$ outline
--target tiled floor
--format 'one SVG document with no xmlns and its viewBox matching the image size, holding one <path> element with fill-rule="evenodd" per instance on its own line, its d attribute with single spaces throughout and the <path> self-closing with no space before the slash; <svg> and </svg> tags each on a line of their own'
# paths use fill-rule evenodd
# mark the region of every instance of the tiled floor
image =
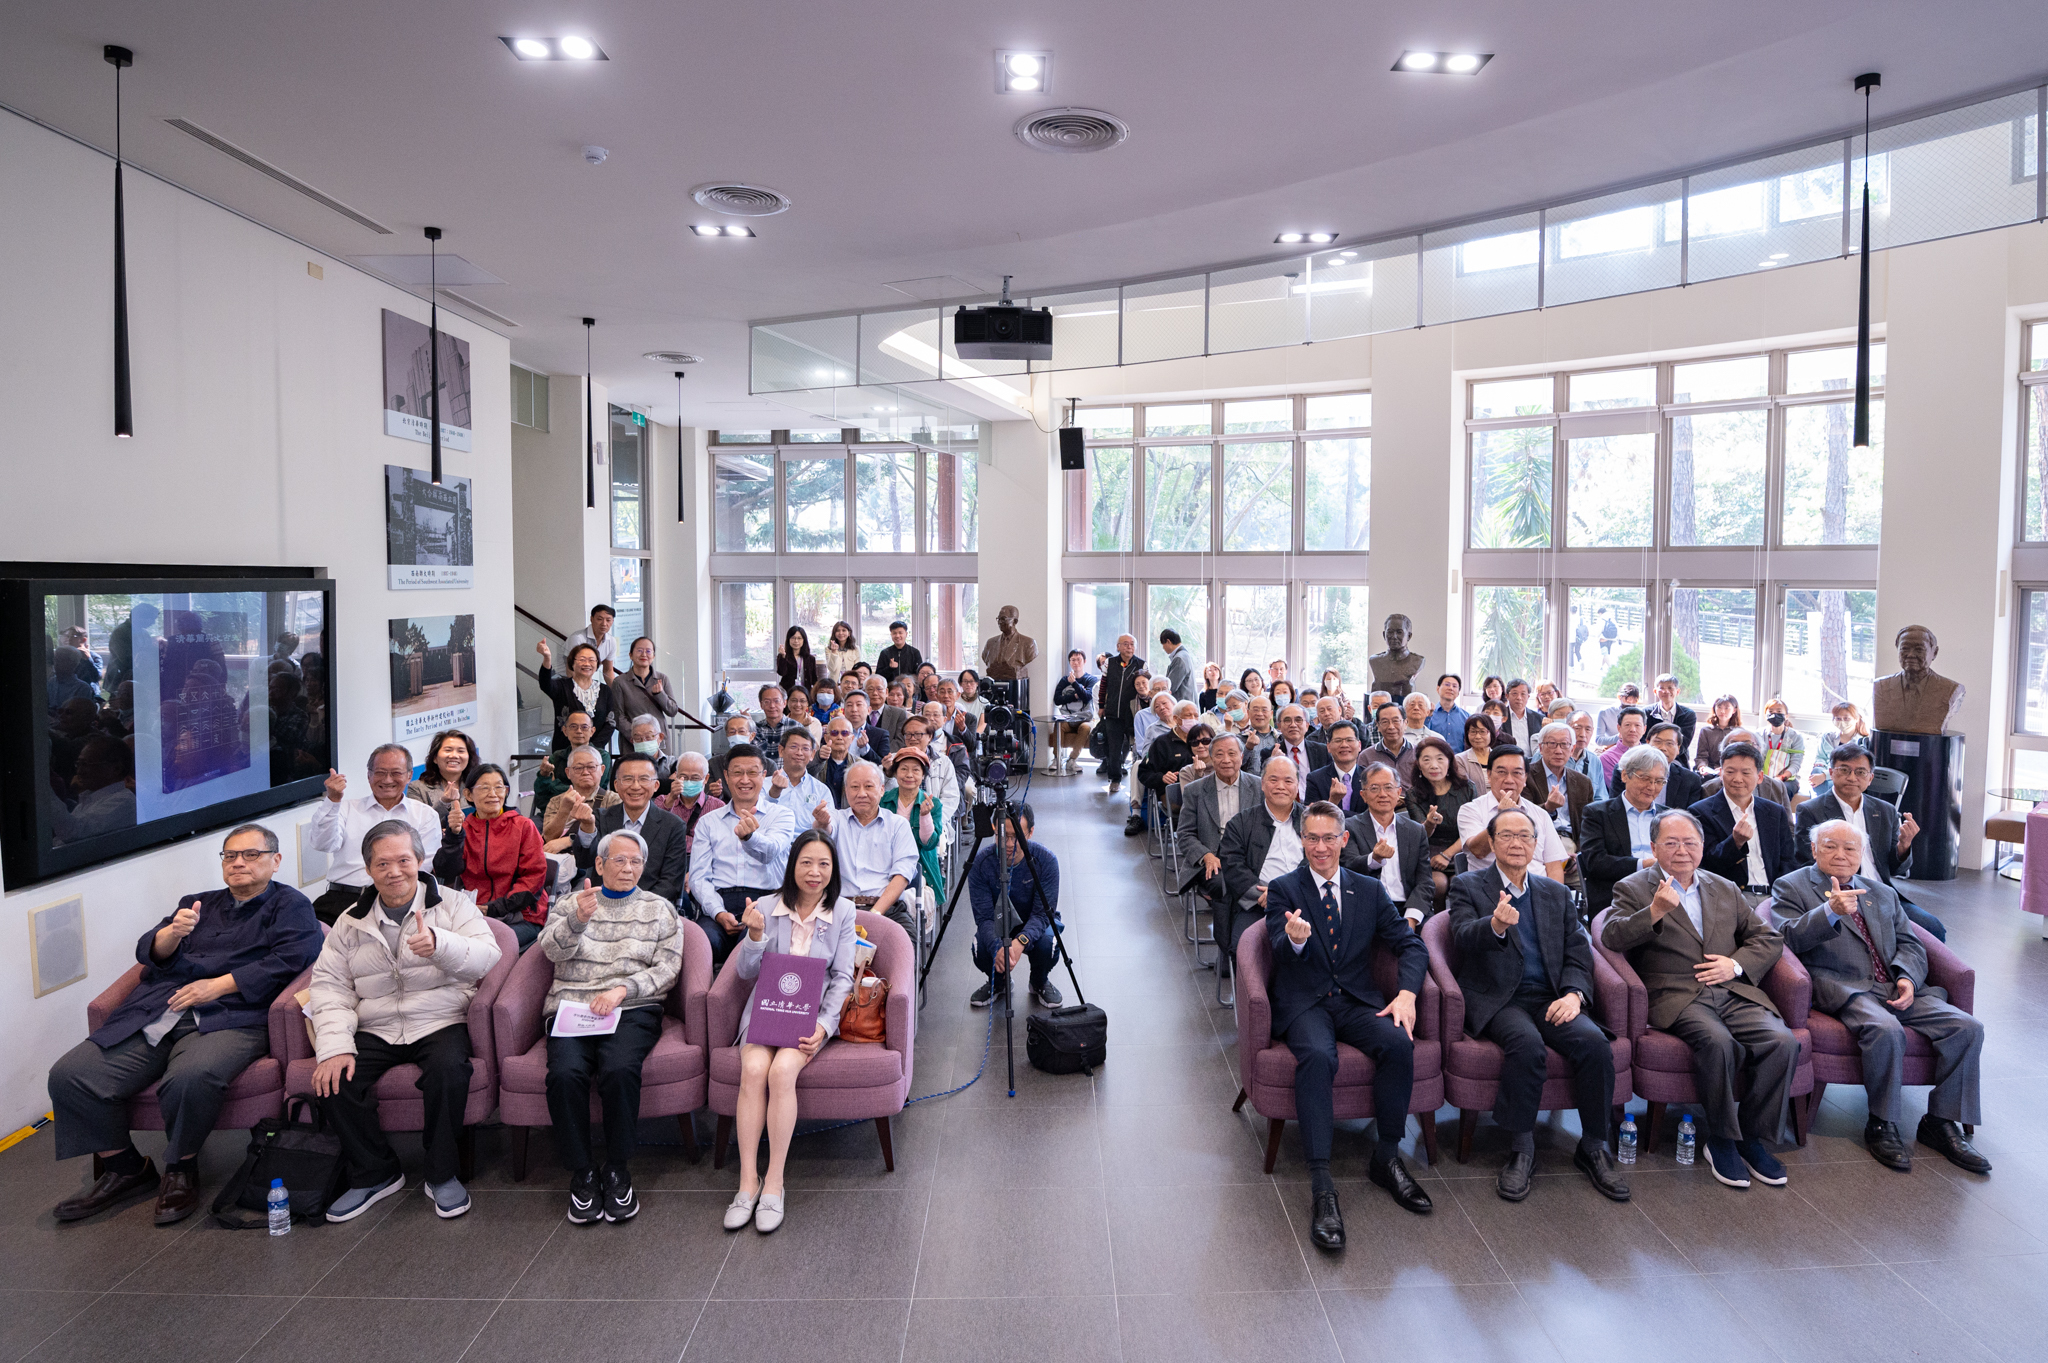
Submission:
<svg viewBox="0 0 2048 1363">
<path fill-rule="evenodd" d="M 1998 1172 L 1972 1179 L 1922 1149 L 1908 1176 L 1878 1167 L 1861 1148 L 1861 1092 L 1831 1088 L 1808 1149 L 1789 1151 L 1790 1187 L 1733 1192 L 1674 1164 L 1667 1141 L 1633 1170 L 1634 1202 L 1610 1205 L 1570 1169 L 1571 1119 L 1542 1128 L 1537 1188 L 1524 1205 L 1501 1203 L 1491 1184 L 1506 1141 L 1484 1123 L 1471 1165 L 1452 1161 L 1455 1112 L 1444 1112 L 1446 1165 L 1413 1167 L 1437 1201 L 1433 1217 L 1410 1217 L 1364 1180 L 1364 1135 L 1340 1131 L 1336 1163 L 1352 1244 L 1342 1256 L 1322 1256 L 1306 1240 L 1306 1175 L 1291 1131 L 1273 1178 L 1260 1173 L 1263 1120 L 1228 1111 L 1237 1087 L 1233 1027 L 1158 890 L 1158 872 L 1096 781 L 1040 778 L 1031 793 L 1045 840 L 1061 855 L 1068 936 L 1087 995 L 1111 1013 L 1111 1059 L 1097 1076 L 1048 1077 L 1025 1066 L 1019 1024 L 1016 1097 L 1007 1097 L 1000 1035 L 980 1081 L 961 1094 L 914 1105 L 896 1123 L 897 1172 L 885 1175 L 871 1126 L 799 1137 L 790 1169 L 789 1222 L 772 1238 L 718 1228 L 736 1175 L 686 1163 L 675 1146 L 647 1148 L 635 1168 L 645 1210 L 627 1227 L 572 1228 L 562 1219 L 564 1178 L 543 1135 L 529 1181 L 510 1182 L 502 1132 L 482 1132 L 475 1211 L 445 1224 L 413 1193 L 348 1226 L 299 1228 L 283 1241 L 203 1224 L 155 1230 L 147 1201 L 92 1223 L 58 1228 L 49 1207 L 80 1181 L 80 1164 L 55 1165 L 47 1133 L 0 1155 L 0 1358 L 263 1360 L 888 1360 L 1418 1359 L 1590 1360 L 1682 1353 L 1732 1359 L 2040 1359 L 2048 1320 L 2048 1166 L 2029 1163 L 2026 1132 L 2048 1129 L 2048 943 L 2017 909 L 2018 886 L 1974 874 L 1915 892 L 1950 923 L 1952 944 L 1978 969 L 1978 1012 L 1988 1021 L 1986 1121 L 1977 1138 Z M 946 943 L 917 1036 L 917 1093 L 937 1093 L 972 1079 L 982 1061 L 989 1017 L 970 1011 L 965 911 Z M 208 1193 L 237 1163 L 244 1136 L 218 1133 L 204 1157 Z"/>
</svg>

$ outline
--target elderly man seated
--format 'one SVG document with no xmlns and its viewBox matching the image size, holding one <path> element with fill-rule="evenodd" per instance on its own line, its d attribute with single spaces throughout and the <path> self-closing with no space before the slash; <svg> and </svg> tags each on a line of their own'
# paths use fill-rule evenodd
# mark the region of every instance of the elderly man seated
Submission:
<svg viewBox="0 0 2048 1363">
<path fill-rule="evenodd" d="M 1835 819 L 1814 825 L 1810 834 L 1811 863 L 1778 879 L 1772 890 L 1787 947 L 1800 957 L 1812 977 L 1813 1007 L 1838 1019 L 1854 1038 L 1861 1056 L 1868 1107 L 1865 1143 L 1876 1160 L 1902 1173 L 1911 1169 L 1911 1154 L 1899 1131 L 1907 1030 L 1921 1033 L 1934 1052 L 1936 1080 L 1915 1138 L 1969 1173 L 1988 1174 L 1991 1164 L 1966 1140 L 1961 1126 L 1980 1123 L 1979 1079 L 1984 1027 L 1978 1019 L 1947 1002 L 1943 989 L 1927 987 L 1928 958 L 1896 892 L 1868 871 L 1867 833 L 1861 822 Z"/>
<path fill-rule="evenodd" d="M 676 760 L 662 751 L 663 725 L 659 719 L 650 715 L 640 715 L 629 719 L 627 726 L 628 741 L 621 754 L 636 754 L 646 756 L 654 763 L 660 792 L 665 794 L 676 767 Z"/>
<path fill-rule="evenodd" d="M 1360 783 L 1364 809 L 1346 821 L 1348 840 L 1340 860 L 1345 868 L 1376 879 L 1395 907 L 1411 925 L 1419 925 L 1434 909 L 1434 882 L 1429 865 L 1428 833 L 1421 824 L 1400 811 L 1403 793 L 1393 768 L 1380 761 L 1365 769 Z"/>
<path fill-rule="evenodd" d="M 1303 854 L 1300 836 L 1304 805 L 1297 797 L 1297 776 L 1291 758 L 1272 756 L 1260 774 L 1260 799 L 1242 809 L 1226 826 L 1218 855 L 1225 881 L 1225 906 L 1215 917 L 1212 934 L 1218 944 L 1226 973 L 1234 957 L 1238 940 L 1247 927 L 1263 919 L 1267 908 L 1267 886 L 1300 865 Z"/>
<path fill-rule="evenodd" d="M 596 785 L 609 787 L 612 756 L 591 745 L 597 728 L 588 713 L 577 711 L 565 716 L 560 732 L 562 739 L 540 763 L 533 788 L 533 809 L 545 813 L 576 784 L 568 768 L 576 753 L 585 749 L 598 754 L 601 765 Z"/>
<path fill-rule="evenodd" d="M 1654 863 L 1651 828 L 1656 817 L 1666 809 L 1663 798 L 1668 776 L 1668 763 L 1660 751 L 1644 743 L 1629 751 L 1617 766 L 1618 795 L 1587 806 L 1582 814 L 1578 857 L 1586 888 L 1588 913 L 1596 914 L 1610 905 L 1617 882 Z"/>
<path fill-rule="evenodd" d="M 809 822 L 832 838 L 837 855 L 842 892 L 857 908 L 884 915 L 902 927 L 916 942 L 919 930 L 912 912 L 918 901 L 905 902 L 907 891 L 919 868 L 917 840 L 906 818 L 881 807 L 884 776 L 878 764 L 864 760 L 853 763 L 845 774 L 846 808 L 835 810 L 821 804 L 813 810 Z"/>
<path fill-rule="evenodd" d="M 458 1176 L 458 1149 L 472 1073 L 467 1011 L 479 983 L 502 955 L 488 922 L 467 892 L 440 885 L 421 869 L 423 850 L 417 829 L 400 819 L 371 827 L 362 840 L 361 859 L 373 882 L 337 920 L 312 968 L 309 1012 L 317 1061 L 312 1089 L 341 1143 L 348 1188 L 325 1213 L 330 1222 L 348 1222 L 403 1187 L 402 1167 L 378 1121 L 376 1087 L 383 1074 L 400 1063 L 418 1065 L 424 1106 L 425 1191 L 442 1219 L 463 1215 L 472 1203 Z"/>
<path fill-rule="evenodd" d="M 250 823 L 230 831 L 219 854 L 225 888 L 182 897 L 178 908 L 140 938 L 136 954 L 143 967 L 142 978 L 101 1027 L 58 1060 L 48 1075 L 59 1160 L 93 1152 L 93 1181 L 84 1192 L 58 1203 L 54 1215 L 59 1222 L 81 1220 L 155 1189 L 157 1226 L 178 1223 L 198 1207 L 197 1156 L 237 1075 L 269 1051 L 266 1010 L 279 992 L 319 954 L 321 936 L 311 902 L 300 891 L 272 880 L 281 862 L 276 834 Z M 153 1162 L 137 1151 L 128 1133 L 128 1101 L 154 1082 L 166 1130 L 165 1168 L 160 1182 Z"/>
<path fill-rule="evenodd" d="M 1188 782 L 1183 788 L 1181 813 L 1174 829 L 1180 858 L 1187 878 L 1179 889 L 1199 893 L 1212 911 L 1212 934 L 1220 944 L 1229 934 L 1230 912 L 1226 905 L 1227 883 L 1220 854 L 1227 828 L 1240 812 L 1258 803 L 1262 797 L 1260 779 L 1243 768 L 1243 745 L 1237 737 L 1227 734 L 1212 740 L 1210 773 Z M 1221 952 L 1219 968 L 1228 977 L 1230 957 L 1227 947 Z"/>
<path fill-rule="evenodd" d="M 563 1004 L 579 1005 L 601 1018 L 617 1013 L 617 1029 L 609 1034 L 556 1036 L 548 1025 L 546 1095 L 558 1154 L 571 1179 L 567 1219 L 573 1224 L 628 1221 L 639 1209 L 628 1168 L 636 1145 L 643 1063 L 662 1033 L 663 1002 L 680 972 L 683 946 L 681 925 L 671 904 L 638 884 L 649 853 L 640 834 L 621 830 L 606 834 L 597 845 L 595 865 L 602 883 L 556 900 L 537 944 L 555 967 L 542 1015 L 551 1021 Z M 594 1081 L 602 1107 L 606 1149 L 601 1187 L 591 1141 L 589 1099 Z"/>
</svg>

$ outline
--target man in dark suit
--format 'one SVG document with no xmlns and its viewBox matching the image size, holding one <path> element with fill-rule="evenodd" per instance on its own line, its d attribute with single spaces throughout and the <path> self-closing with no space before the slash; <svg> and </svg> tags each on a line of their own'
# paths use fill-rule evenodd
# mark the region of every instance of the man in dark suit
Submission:
<svg viewBox="0 0 2048 1363">
<path fill-rule="evenodd" d="M 1181 810 L 1174 829 L 1180 859 L 1187 876 L 1180 889 L 1200 893 L 1212 911 L 1212 935 L 1219 944 L 1219 969 L 1228 979 L 1231 964 L 1230 915 L 1221 851 L 1227 828 L 1237 815 L 1256 806 L 1262 799 L 1260 779 L 1243 769 L 1243 748 L 1239 738 L 1227 734 L 1212 740 L 1210 752 L 1212 772 L 1183 786 Z"/>
<path fill-rule="evenodd" d="M 1667 810 L 1658 816 L 1652 833 L 1655 863 L 1619 881 L 1603 932 L 1603 945 L 1627 956 L 1647 988 L 1649 1025 L 1678 1037 L 1691 1048 L 1711 1173 L 1725 1186 L 1748 1188 L 1753 1177 L 1771 1186 L 1782 1186 L 1789 1178 L 1784 1165 L 1764 1147 L 1782 1135 L 1800 1045 L 1761 985 L 1784 948 L 1779 932 L 1765 924 L 1732 883 L 1700 868 L 1706 839 L 1694 814 Z"/>
<path fill-rule="evenodd" d="M 619 757 L 614 769 L 614 788 L 622 801 L 597 813 L 597 833 L 589 839 L 592 849 L 604 835 L 623 829 L 639 834 L 647 846 L 646 862 L 639 883 L 639 887 L 663 898 L 688 916 L 684 898 L 690 835 L 684 820 L 652 803 L 658 786 L 653 758 L 636 752 Z"/>
<path fill-rule="evenodd" d="M 1131 742 L 1136 711 L 1143 708 L 1145 701 L 1136 694 L 1136 679 L 1145 670 L 1145 660 L 1135 654 L 1135 637 L 1127 634 L 1118 638 L 1116 652 L 1104 665 L 1099 693 L 1099 728 L 1104 732 L 1105 754 L 1098 773 L 1106 780 L 1111 794 L 1119 790 L 1124 774 L 1124 756 Z"/>
<path fill-rule="evenodd" d="M 1260 774 L 1260 798 L 1244 807 L 1226 826 L 1217 855 L 1224 878 L 1225 906 L 1216 920 L 1212 933 L 1226 957 L 1234 956 L 1240 934 L 1267 911 L 1267 888 L 1270 881 L 1289 872 L 1301 863 L 1302 804 L 1295 798 L 1296 776 L 1289 759 L 1275 756 Z"/>
<path fill-rule="evenodd" d="M 1282 708 L 1277 719 L 1279 739 L 1271 748 L 1267 758 L 1285 757 L 1294 764 L 1298 779 L 1297 799 L 1305 799 L 1309 773 L 1330 763 L 1328 750 L 1323 744 L 1306 739 L 1308 720 L 1306 710 L 1300 704 L 1290 704 Z"/>
<path fill-rule="evenodd" d="M 879 763 L 891 750 L 891 739 L 883 726 L 871 717 L 868 697 L 864 692 L 856 690 L 849 693 L 842 705 L 842 712 L 849 721 L 853 740 L 849 748 L 853 759 Z"/>
<path fill-rule="evenodd" d="M 1429 863 L 1428 835 L 1421 824 L 1400 811 L 1403 792 L 1394 769 L 1378 761 L 1363 771 L 1362 782 L 1365 811 L 1349 818 L 1345 826 L 1348 839 L 1340 862 L 1345 868 L 1377 880 L 1393 904 L 1412 925 L 1419 925 L 1434 909 L 1434 886 Z"/>
<path fill-rule="evenodd" d="M 1582 818 L 1578 858 L 1586 888 L 1589 917 L 1610 905 L 1615 884 L 1653 861 L 1651 828 L 1655 818 L 1665 807 L 1663 800 L 1668 765 L 1659 751 L 1641 743 L 1618 763 L 1615 777 L 1621 792 L 1612 798 L 1587 805 Z"/>
<path fill-rule="evenodd" d="M 1655 704 L 1646 708 L 1646 714 L 1651 730 L 1661 723 L 1671 723 L 1680 731 L 1678 762 L 1690 767 L 1693 741 L 1697 726 L 1697 713 L 1678 701 L 1679 683 L 1672 673 L 1658 675 L 1654 682 Z"/>
<path fill-rule="evenodd" d="M 1326 728 L 1325 741 L 1329 763 L 1311 772 L 1308 777 L 1306 798 L 1310 803 L 1325 799 L 1337 805 L 1348 818 L 1365 812 L 1366 802 L 1362 785 L 1364 768 L 1359 759 L 1363 744 L 1357 721 L 1341 718 L 1332 721 Z"/>
<path fill-rule="evenodd" d="M 851 751 L 853 728 L 843 714 L 835 714 L 824 727 L 824 746 L 820 754 L 809 766 L 809 775 L 822 783 L 831 793 L 835 808 L 845 808 L 844 781 L 846 772 L 855 759 Z"/>
<path fill-rule="evenodd" d="M 1772 882 L 1798 866 L 1791 823 L 1787 809 L 1756 794 L 1756 785 L 1764 767 L 1760 750 L 1746 743 L 1726 743 L 1722 747 L 1721 791 L 1688 807 L 1701 824 L 1706 840 L 1703 868 L 1734 883 L 1754 905 L 1767 895 Z"/>
<path fill-rule="evenodd" d="M 1550 815 L 1559 836 L 1569 851 L 1576 853 L 1581 836 L 1585 808 L 1597 799 L 1591 779 L 1569 765 L 1575 737 L 1569 724 L 1554 721 L 1537 730 L 1535 754 L 1526 762 L 1525 797 L 1543 807 Z M 1566 885 L 1582 884 L 1583 874 L 1575 859 L 1567 864 Z"/>
<path fill-rule="evenodd" d="M 1892 889 L 1863 873 L 1867 839 L 1860 824 L 1835 818 L 1814 827 L 1811 864 L 1781 878 L 1772 891 L 1787 947 L 1797 953 L 1812 977 L 1813 1007 L 1838 1019 L 1858 1044 L 1868 1105 L 1865 1141 L 1874 1158 L 1901 1173 L 1911 1169 L 1911 1156 L 1897 1125 L 1902 1112 L 1903 1067 L 1909 1030 L 1924 1036 L 1936 1058 L 1936 1080 L 1916 1137 L 1958 1166 L 1976 1174 L 1988 1173 L 1991 1165 L 1966 1139 L 1961 1128 L 1981 1122 L 1979 1073 L 1984 1031 L 1981 1021 L 1949 1003 L 1942 988 L 1927 988 L 1927 953 Z"/>
<path fill-rule="evenodd" d="M 1666 781 L 1663 802 L 1669 808 L 1687 809 L 1706 797 L 1703 780 L 1690 766 L 1683 756 L 1683 733 L 1677 725 L 1667 722 L 1658 722 L 1645 734 L 1645 742 L 1663 754 L 1667 760 Z"/>
<path fill-rule="evenodd" d="M 1832 753 L 1830 767 L 1832 792 L 1803 802 L 1795 812 L 1794 851 L 1800 865 L 1811 865 L 1814 859 L 1811 843 L 1813 830 L 1825 822 L 1840 818 L 1863 826 L 1866 837 L 1860 872 L 1893 890 L 1909 919 L 1940 940 L 1946 941 L 1946 929 L 1940 919 L 1908 898 L 1895 882 L 1919 827 L 1910 813 L 1903 814 L 1889 802 L 1866 794 L 1874 772 L 1871 754 L 1860 744 L 1843 744 Z"/>
<path fill-rule="evenodd" d="M 1460 952 L 1456 976 L 1465 996 L 1465 1033 L 1495 1042 L 1503 1052 L 1494 1119 L 1511 1134 L 1511 1153 L 1497 1180 L 1498 1196 L 1518 1203 L 1529 1195 L 1535 1160 L 1534 1129 L 1547 1069 L 1547 1050 L 1555 1049 L 1568 1063 L 1582 1130 L 1573 1163 L 1612 1201 L 1628 1201 L 1631 1194 L 1606 1144 L 1616 1079 L 1609 1034 L 1584 1010 L 1592 1000 L 1592 946 L 1562 884 L 1530 871 L 1536 848 L 1536 828 L 1527 811 L 1511 807 L 1496 811 L 1488 827 L 1495 865 L 1456 877 L 1448 893 L 1452 936 Z"/>
<path fill-rule="evenodd" d="M 1501 724 L 1495 746 L 1514 745 L 1527 753 L 1535 751 L 1536 739 L 1545 722 L 1545 717 L 1529 707 L 1531 688 L 1529 682 L 1521 678 L 1512 678 L 1504 695 L 1508 716 Z"/>
<path fill-rule="evenodd" d="M 1296 1105 L 1312 1191 L 1311 1238 L 1320 1250 L 1335 1251 L 1345 1246 L 1344 1226 L 1329 1166 L 1334 1109 L 1333 1090 L 1340 1041 L 1355 1047 L 1373 1060 L 1376 1143 L 1368 1174 L 1406 1209 L 1422 1215 L 1432 1210 L 1431 1200 L 1405 1168 L 1397 1151 L 1412 1095 L 1416 1003 L 1427 968 L 1427 951 L 1375 881 L 1343 869 L 1339 863 L 1346 839 L 1341 814 L 1324 801 L 1310 808 L 1303 820 L 1304 864 L 1269 885 L 1265 927 L 1274 961 L 1270 993 L 1273 1035 L 1281 1036 L 1295 1056 Z M 1398 990 L 1389 1001 L 1372 979 L 1371 951 L 1378 944 L 1397 958 Z"/>
</svg>

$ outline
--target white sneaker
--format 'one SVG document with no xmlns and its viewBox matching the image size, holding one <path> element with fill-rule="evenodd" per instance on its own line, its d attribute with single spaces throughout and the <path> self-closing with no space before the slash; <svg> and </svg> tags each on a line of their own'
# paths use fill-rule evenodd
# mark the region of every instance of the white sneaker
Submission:
<svg viewBox="0 0 2048 1363">
<path fill-rule="evenodd" d="M 756 1230 L 763 1234 L 771 1233 L 781 1225 L 784 1219 L 783 1196 L 762 1194 L 753 1217 Z"/>
<path fill-rule="evenodd" d="M 729 1232 L 745 1227 L 753 1218 L 758 1195 L 749 1195 L 741 1192 L 736 1195 L 723 1216 L 723 1228 Z"/>
</svg>

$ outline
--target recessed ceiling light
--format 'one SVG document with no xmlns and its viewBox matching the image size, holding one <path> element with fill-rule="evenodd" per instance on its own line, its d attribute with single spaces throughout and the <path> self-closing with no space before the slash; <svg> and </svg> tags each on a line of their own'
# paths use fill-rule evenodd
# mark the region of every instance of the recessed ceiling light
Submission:
<svg viewBox="0 0 2048 1363">
<path fill-rule="evenodd" d="M 1769 258 L 1774 261 L 1781 261 L 1789 258 L 1789 253 L 1783 252 L 1778 253 L 1773 253 Z"/>
<path fill-rule="evenodd" d="M 501 40 L 517 59 L 524 61 L 608 61 L 607 55 L 589 39 L 578 35 L 554 37 L 501 35 Z"/>
<path fill-rule="evenodd" d="M 1327 244 L 1335 240 L 1337 234 L 1329 232 L 1312 232 L 1307 235 L 1307 240 L 1312 244 Z"/>
<path fill-rule="evenodd" d="M 1338 233 L 1326 231 L 1303 232 L 1299 231 L 1288 231 L 1277 234 L 1274 240 L 1276 244 L 1298 244 L 1305 243 L 1319 245 L 1326 245 L 1337 240 Z"/>
<path fill-rule="evenodd" d="M 1275 240 L 1276 244 L 1295 244 L 1301 242 L 1304 238 L 1302 233 L 1296 232 L 1284 232 L 1276 236 Z"/>
<path fill-rule="evenodd" d="M 1411 51 L 1403 52 L 1394 64 L 1392 70 L 1419 73 L 1473 75 L 1489 63 L 1494 54 L 1484 53 L 1429 51 Z"/>
<path fill-rule="evenodd" d="M 1006 50 L 997 51 L 997 88 L 999 92 L 1040 92 L 1050 89 L 1050 69 L 1052 53 L 1039 50 Z"/>
<path fill-rule="evenodd" d="M 690 230 L 699 237 L 743 237 L 750 238 L 756 235 L 750 228 L 737 224 L 693 224 Z"/>
</svg>

